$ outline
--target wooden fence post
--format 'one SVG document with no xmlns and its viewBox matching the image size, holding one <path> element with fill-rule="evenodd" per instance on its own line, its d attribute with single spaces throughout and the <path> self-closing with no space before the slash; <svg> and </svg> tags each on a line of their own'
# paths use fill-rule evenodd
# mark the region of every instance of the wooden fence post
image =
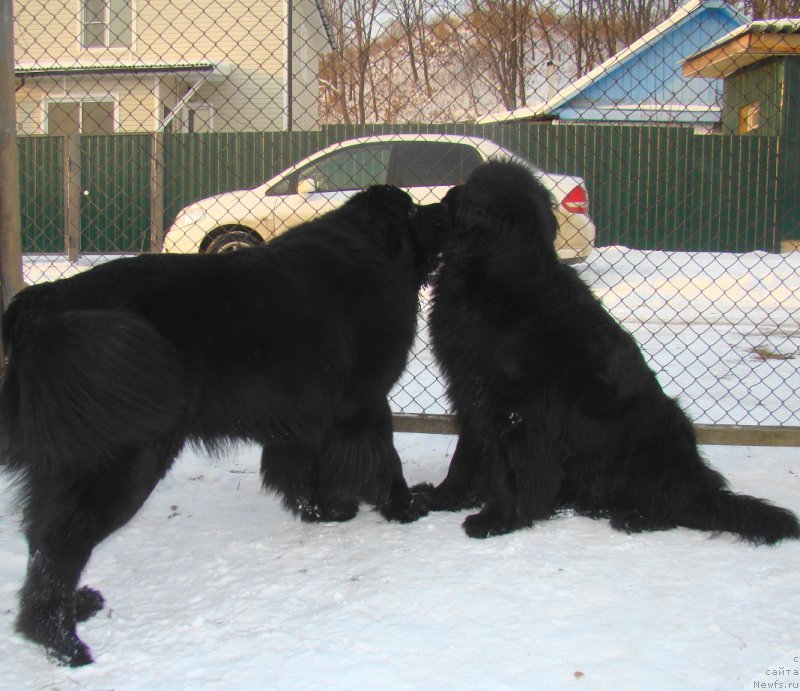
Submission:
<svg viewBox="0 0 800 691">
<path fill-rule="evenodd" d="M 150 188 L 151 195 L 150 226 L 150 251 L 156 253 L 161 252 L 163 248 L 164 232 L 163 222 L 164 212 L 164 141 L 165 133 L 156 131 L 152 136 Z"/>
<path fill-rule="evenodd" d="M 81 155 L 80 134 L 72 134 L 64 136 L 64 187 L 65 251 L 70 262 L 75 262 L 80 254 L 81 244 L 81 207 L 82 203 L 81 174 Z"/>
<path fill-rule="evenodd" d="M 0 0 L 0 306 L 5 307 L 17 291 L 23 287 L 21 253 L 21 230 L 19 192 L 18 147 L 16 127 L 16 107 L 13 64 L 13 0 Z"/>
</svg>

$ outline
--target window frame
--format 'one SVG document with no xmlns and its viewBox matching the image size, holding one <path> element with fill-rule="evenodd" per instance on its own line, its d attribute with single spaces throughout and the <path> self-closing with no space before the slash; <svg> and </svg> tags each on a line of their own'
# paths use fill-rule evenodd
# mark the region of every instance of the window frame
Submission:
<svg viewBox="0 0 800 691">
<path fill-rule="evenodd" d="M 95 51 L 119 49 L 128 50 L 133 47 L 134 39 L 134 0 L 80 0 L 80 41 L 82 49 Z M 101 13 L 95 9 L 90 13 L 90 7 L 92 3 L 102 5 Z M 90 33 L 89 29 L 93 26 L 95 30 Z"/>
<path fill-rule="evenodd" d="M 47 134 L 52 134 L 50 122 L 50 106 L 58 104 L 76 104 L 78 107 L 78 132 L 75 134 L 84 135 L 84 105 L 88 103 L 99 103 L 111 105 L 111 129 L 114 134 L 119 133 L 119 99 L 113 95 L 107 94 L 105 95 L 69 96 L 45 99 L 42 103 L 43 119 L 44 120 L 42 130 Z"/>
</svg>

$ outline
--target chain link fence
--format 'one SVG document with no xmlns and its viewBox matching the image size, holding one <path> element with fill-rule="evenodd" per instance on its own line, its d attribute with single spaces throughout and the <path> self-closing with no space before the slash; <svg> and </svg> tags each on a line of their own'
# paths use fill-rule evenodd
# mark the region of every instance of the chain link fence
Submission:
<svg viewBox="0 0 800 691">
<path fill-rule="evenodd" d="M 560 225 L 559 251 L 638 341 L 662 384 L 700 425 L 770 431 L 770 441 L 798 443 L 800 423 L 800 269 L 800 149 L 800 23 L 798 1 L 776 2 L 569 0 L 281 0 L 255 3 L 250 0 L 25 0 L 14 7 L 14 82 L 18 139 L 23 278 L 29 283 L 60 278 L 121 254 L 145 252 L 220 252 L 263 242 L 286 228 L 342 202 L 355 189 L 382 181 L 403 185 L 421 202 L 434 201 L 485 158 L 509 152 L 536 163 L 555 198 Z M 422 294 L 419 336 L 406 373 L 392 396 L 396 413 L 421 417 L 423 430 L 450 429 L 444 388 L 427 341 L 428 296 Z"/>
</svg>

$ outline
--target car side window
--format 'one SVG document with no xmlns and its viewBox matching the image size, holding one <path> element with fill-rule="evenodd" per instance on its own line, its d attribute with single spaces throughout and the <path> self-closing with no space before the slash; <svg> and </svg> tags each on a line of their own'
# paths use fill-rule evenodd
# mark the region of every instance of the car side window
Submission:
<svg viewBox="0 0 800 691">
<path fill-rule="evenodd" d="M 465 144 L 446 142 L 399 142 L 397 146 L 395 158 L 392 183 L 401 187 L 420 187 L 449 186 L 462 183 L 476 167 L 482 163 L 482 159 L 474 147 Z"/>
<path fill-rule="evenodd" d="M 296 172 L 293 187 L 294 192 L 298 181 L 309 178 L 315 180 L 315 190 L 319 192 L 346 190 L 359 190 L 374 184 L 386 184 L 391 151 L 391 143 L 383 144 L 354 146 L 335 152 L 304 167 Z"/>
</svg>

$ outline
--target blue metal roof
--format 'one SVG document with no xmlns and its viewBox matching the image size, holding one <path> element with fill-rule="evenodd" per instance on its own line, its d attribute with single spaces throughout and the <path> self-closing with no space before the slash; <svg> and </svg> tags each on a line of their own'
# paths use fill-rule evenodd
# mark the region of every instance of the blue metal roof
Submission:
<svg viewBox="0 0 800 691">
<path fill-rule="evenodd" d="M 644 36 L 556 94 L 542 105 L 482 118 L 482 122 L 529 118 L 556 118 L 564 120 L 647 122 L 716 122 L 719 117 L 718 104 L 721 98 L 721 85 L 717 80 L 704 78 L 686 78 L 681 75 L 682 60 L 742 24 L 743 16 L 721 0 L 692 0 Z"/>
</svg>

